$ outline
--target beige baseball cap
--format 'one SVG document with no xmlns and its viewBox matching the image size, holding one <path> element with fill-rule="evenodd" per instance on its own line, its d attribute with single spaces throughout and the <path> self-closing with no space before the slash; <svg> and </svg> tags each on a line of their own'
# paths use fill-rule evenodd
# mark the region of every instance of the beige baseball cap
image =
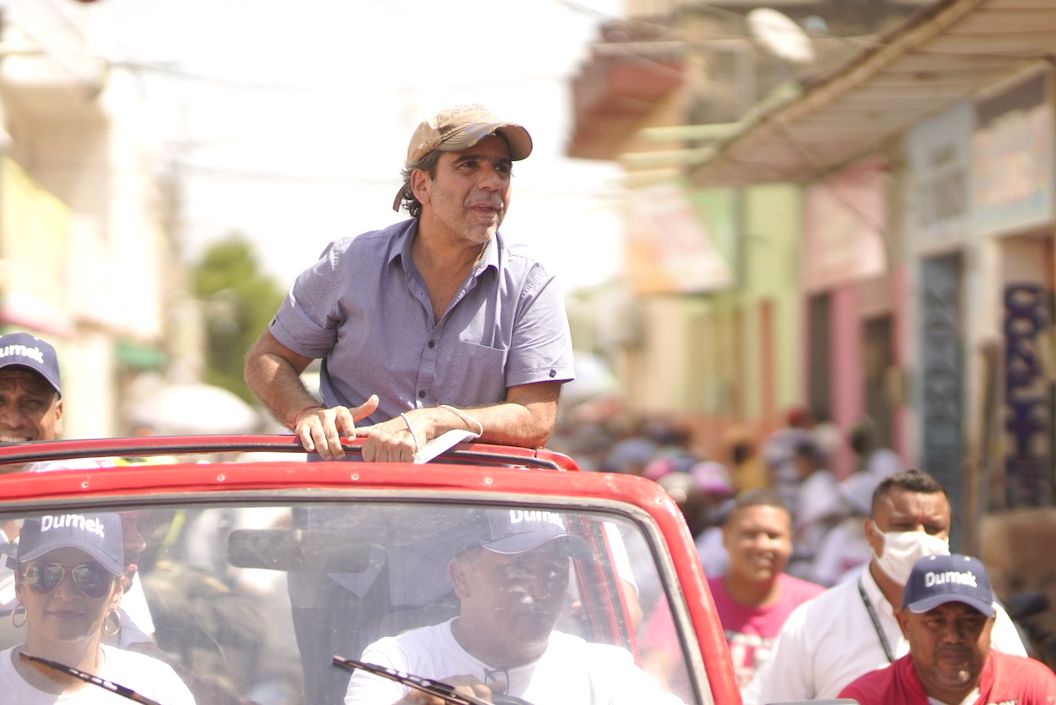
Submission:
<svg viewBox="0 0 1056 705">
<path fill-rule="evenodd" d="M 479 104 L 469 104 L 446 109 L 419 124 L 412 136 L 407 150 L 406 165 L 410 166 L 432 151 L 460 151 L 473 146 L 487 136 L 499 134 L 505 138 L 509 146 L 510 158 L 515 162 L 529 157 L 533 147 L 531 136 L 523 126 L 499 119 L 485 107 Z M 405 182 L 400 188 L 393 203 L 393 210 L 399 211 L 404 194 L 410 183 Z"/>
</svg>

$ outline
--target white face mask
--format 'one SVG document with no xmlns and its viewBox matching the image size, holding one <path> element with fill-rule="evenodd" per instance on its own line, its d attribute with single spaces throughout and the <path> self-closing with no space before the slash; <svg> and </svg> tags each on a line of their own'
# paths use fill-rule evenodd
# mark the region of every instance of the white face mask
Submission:
<svg viewBox="0 0 1056 705">
<path fill-rule="evenodd" d="M 893 532 L 882 532 L 874 521 L 874 529 L 883 536 L 883 549 L 880 555 L 876 555 L 877 563 L 886 575 L 900 585 L 905 585 L 916 561 L 924 556 L 937 555 L 949 555 L 949 540 L 931 535 L 923 531 Z"/>
</svg>

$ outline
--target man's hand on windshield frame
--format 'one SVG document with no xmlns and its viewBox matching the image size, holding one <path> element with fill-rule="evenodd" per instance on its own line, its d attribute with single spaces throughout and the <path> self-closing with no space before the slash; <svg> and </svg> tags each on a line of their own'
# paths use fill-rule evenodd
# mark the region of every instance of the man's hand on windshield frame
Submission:
<svg viewBox="0 0 1056 705">
<path fill-rule="evenodd" d="M 393 419 L 359 429 L 359 434 L 366 439 L 362 447 L 363 460 L 369 462 L 413 462 L 415 453 L 426 443 L 428 432 L 425 428 L 416 428 L 412 421 L 412 412 L 407 412 Z"/>
<path fill-rule="evenodd" d="M 372 395 L 362 404 L 353 408 L 338 406 L 327 408 L 320 406 L 307 408 L 298 413 L 293 423 L 293 431 L 306 451 L 316 453 L 326 460 L 338 459 L 346 455 L 340 441 L 342 437 L 356 437 L 356 422 L 372 414 L 377 409 L 379 401 L 377 395 Z"/>
<path fill-rule="evenodd" d="M 415 454 L 430 441 L 447 431 L 457 429 L 468 429 L 478 438 L 484 430 L 481 421 L 467 412 L 445 405 L 409 410 L 390 420 L 370 426 L 362 427 L 357 430 L 358 435 L 366 438 L 362 451 L 364 460 L 370 462 L 413 462 Z M 480 413 L 479 408 L 472 413 Z"/>
</svg>

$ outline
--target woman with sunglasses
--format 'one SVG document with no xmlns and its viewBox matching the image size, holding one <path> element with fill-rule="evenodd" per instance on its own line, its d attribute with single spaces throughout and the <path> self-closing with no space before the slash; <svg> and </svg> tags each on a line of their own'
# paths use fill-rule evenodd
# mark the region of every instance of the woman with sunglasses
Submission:
<svg viewBox="0 0 1056 705">
<path fill-rule="evenodd" d="M 21 608 L 11 612 L 14 625 L 25 630 L 24 642 L 0 653 L 0 705 L 42 705 L 59 701 L 66 705 L 119 705 L 129 701 L 70 674 L 30 659 L 26 655 L 54 662 L 123 686 L 163 705 L 194 705 L 193 696 L 169 665 L 155 658 L 103 644 L 104 633 L 119 629 L 118 607 L 126 582 L 121 519 L 117 514 L 68 513 L 26 519 L 21 530 L 15 565 L 15 596 Z"/>
</svg>

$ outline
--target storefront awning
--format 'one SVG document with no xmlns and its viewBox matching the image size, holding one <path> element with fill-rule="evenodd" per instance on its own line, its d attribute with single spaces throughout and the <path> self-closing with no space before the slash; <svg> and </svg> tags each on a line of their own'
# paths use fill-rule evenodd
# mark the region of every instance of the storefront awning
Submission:
<svg viewBox="0 0 1056 705">
<path fill-rule="evenodd" d="M 782 181 L 801 182 L 879 150 L 889 141 L 918 121 L 1018 71 L 1054 55 L 1056 44 L 1056 4 L 1049 0 L 938 0 L 878 39 L 875 45 L 826 77 L 806 87 L 801 95 L 746 119 L 742 129 L 718 145 L 714 153 L 689 166 L 689 174 L 697 185 L 738 185 Z"/>
</svg>

